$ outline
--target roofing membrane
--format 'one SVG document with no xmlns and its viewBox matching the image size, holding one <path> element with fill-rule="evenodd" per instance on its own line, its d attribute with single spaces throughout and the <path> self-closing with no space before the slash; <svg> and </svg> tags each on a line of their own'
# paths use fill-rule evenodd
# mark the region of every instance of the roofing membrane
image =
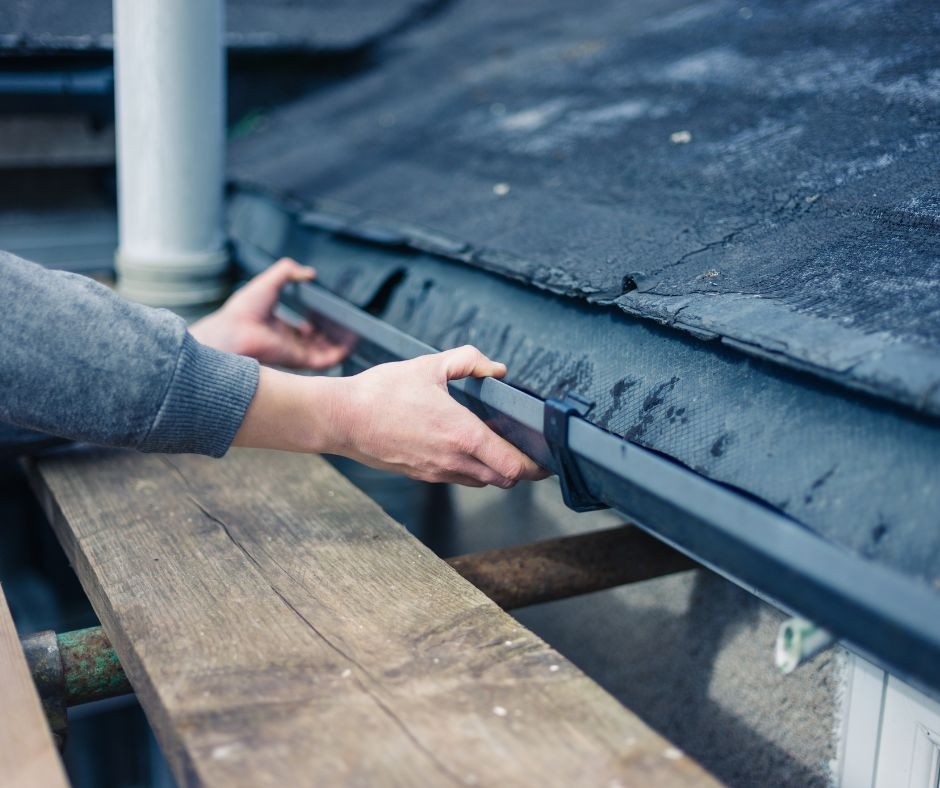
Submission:
<svg viewBox="0 0 940 788">
<path fill-rule="evenodd" d="M 940 423 L 865 395 L 845 396 L 845 389 L 807 374 L 618 311 L 550 294 L 417 248 L 386 226 L 384 243 L 376 243 L 375 226 L 369 227 L 367 242 L 355 239 L 356 214 L 334 214 L 332 205 L 294 215 L 265 196 L 240 191 L 229 204 L 230 234 L 237 244 L 259 249 L 274 259 L 286 254 L 317 267 L 319 283 L 432 347 L 445 348 L 471 343 L 508 364 L 508 382 L 545 400 L 574 392 L 596 404 L 587 420 L 779 510 L 824 538 L 860 556 L 882 563 L 937 588 L 940 583 L 940 531 L 935 526 L 935 513 L 940 505 Z"/>
<path fill-rule="evenodd" d="M 330 196 L 377 215 L 431 228 L 468 245 L 465 261 L 556 293 L 604 305 L 720 341 L 935 415 L 940 415 L 940 214 L 936 118 L 940 99 L 940 17 L 930 1 L 864 2 L 729 3 L 718 0 L 688 4 L 595 2 L 588 11 L 557 0 L 517 4 L 480 0 L 455 4 L 399 39 L 378 66 L 271 115 L 260 133 L 235 144 L 232 157 L 239 177 L 310 200 Z"/>
<path fill-rule="evenodd" d="M 292 231 L 259 244 L 316 264 L 326 286 L 364 305 L 386 284 L 383 318 L 438 348 L 472 342 L 509 364 L 511 382 L 544 398 L 575 391 L 596 402 L 592 422 L 782 510 L 830 541 L 936 586 L 940 581 L 940 536 L 932 515 L 940 505 L 940 287 L 940 195 L 937 191 L 940 17 L 930 3 L 699 3 L 597 2 L 588 11 L 554 0 L 512 5 L 478 0 L 456 4 L 401 37 L 374 67 L 271 114 L 258 132 L 232 144 L 235 177 L 283 196 L 310 226 L 365 237 L 380 231 L 387 249 L 381 252 Z M 233 235 L 244 239 L 267 210 L 258 201 L 233 207 Z"/>
</svg>

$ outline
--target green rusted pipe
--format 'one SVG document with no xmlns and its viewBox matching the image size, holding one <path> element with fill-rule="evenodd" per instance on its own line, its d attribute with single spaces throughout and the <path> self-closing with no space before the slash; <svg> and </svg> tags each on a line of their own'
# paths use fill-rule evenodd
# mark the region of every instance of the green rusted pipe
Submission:
<svg viewBox="0 0 940 788">
<path fill-rule="evenodd" d="M 22 638 L 22 646 L 35 681 L 48 711 L 64 712 L 65 708 L 133 692 L 113 647 L 100 626 L 55 635 L 52 631 L 39 632 Z"/>
<path fill-rule="evenodd" d="M 64 748 L 67 736 L 67 708 L 73 706 L 133 692 L 111 643 L 100 626 L 56 635 L 53 631 L 38 632 L 21 638 L 23 650 L 53 734 L 60 749 Z"/>
<path fill-rule="evenodd" d="M 125 694 L 133 692 L 114 649 L 100 626 L 56 635 L 64 673 L 65 706 L 72 706 Z"/>
</svg>

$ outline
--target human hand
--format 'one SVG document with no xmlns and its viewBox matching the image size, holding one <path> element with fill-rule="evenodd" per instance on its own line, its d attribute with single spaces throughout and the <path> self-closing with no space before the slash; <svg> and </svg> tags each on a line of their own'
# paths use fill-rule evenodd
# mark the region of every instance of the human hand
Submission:
<svg viewBox="0 0 940 788">
<path fill-rule="evenodd" d="M 550 474 L 514 446 L 491 430 L 471 412 L 453 399 L 448 392 L 447 381 L 469 377 L 504 377 L 506 366 L 491 360 L 471 345 L 406 361 L 379 365 L 350 378 L 338 379 L 336 383 L 345 383 L 345 395 L 338 400 L 339 411 L 333 412 L 333 424 L 339 427 L 334 451 L 374 467 L 392 471 L 429 482 L 450 482 L 477 487 L 491 484 L 508 489 L 519 481 L 545 478 Z"/>
<path fill-rule="evenodd" d="M 354 337 L 350 334 L 337 340 L 305 322 L 296 327 L 291 326 L 276 317 L 274 311 L 281 289 L 290 282 L 310 281 L 316 276 L 313 268 L 303 266 L 288 258 L 283 258 L 247 283 L 227 300 L 219 309 L 190 326 L 190 332 L 200 343 L 225 351 L 256 358 L 259 362 L 295 368 L 325 369 L 335 365 L 346 357 L 354 344 Z"/>
<path fill-rule="evenodd" d="M 374 467 L 430 482 L 451 482 L 476 487 L 493 484 L 507 489 L 519 481 L 545 478 L 550 474 L 492 430 L 448 394 L 447 381 L 468 377 L 503 377 L 506 367 L 489 359 L 474 347 L 467 346 L 406 361 L 383 364 L 351 377 L 306 377 L 262 367 L 258 388 L 232 445 L 312 453 L 340 454 Z"/>
</svg>

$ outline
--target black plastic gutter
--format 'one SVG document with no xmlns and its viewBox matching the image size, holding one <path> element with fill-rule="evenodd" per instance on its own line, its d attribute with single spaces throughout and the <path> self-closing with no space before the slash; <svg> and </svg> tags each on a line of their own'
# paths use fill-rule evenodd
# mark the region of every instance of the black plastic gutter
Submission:
<svg viewBox="0 0 940 788">
<path fill-rule="evenodd" d="M 681 465 L 605 431 L 556 402 L 542 400 L 499 380 L 463 380 L 450 384 L 453 395 L 514 444 L 560 476 L 568 494 L 587 506 L 592 500 L 614 508 L 652 534 L 782 608 L 808 618 L 881 667 L 928 692 L 940 693 L 940 598 L 925 585 L 832 544 L 780 512 L 710 480 Z M 407 359 L 436 349 L 371 315 L 316 284 L 291 284 L 281 300 L 289 310 L 343 327 L 361 337 L 360 354 L 373 359 Z M 247 243 L 235 242 L 236 257 L 250 274 L 272 263 L 275 257 Z"/>
</svg>

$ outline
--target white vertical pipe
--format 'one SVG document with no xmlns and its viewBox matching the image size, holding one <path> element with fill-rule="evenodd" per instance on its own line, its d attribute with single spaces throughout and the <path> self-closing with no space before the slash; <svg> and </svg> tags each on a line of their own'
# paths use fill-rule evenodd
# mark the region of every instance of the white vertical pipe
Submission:
<svg viewBox="0 0 940 788">
<path fill-rule="evenodd" d="M 224 162 L 225 87 L 224 0 L 113 0 L 114 12 L 119 230 L 119 247 L 116 258 L 120 291 L 129 298 L 156 306 L 184 307 L 216 301 L 224 294 L 224 273 L 227 263 L 222 225 Z"/>
</svg>

